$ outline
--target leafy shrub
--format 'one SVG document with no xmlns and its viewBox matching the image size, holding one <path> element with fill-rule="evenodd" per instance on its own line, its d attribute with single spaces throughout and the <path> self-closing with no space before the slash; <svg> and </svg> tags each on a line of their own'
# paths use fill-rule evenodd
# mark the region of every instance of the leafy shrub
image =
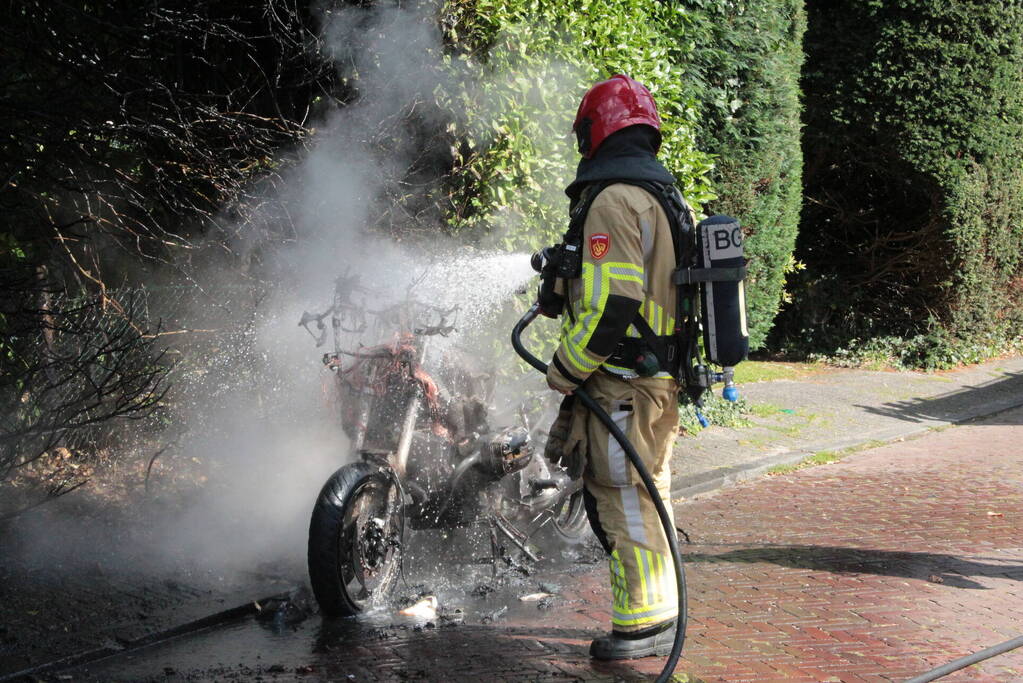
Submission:
<svg viewBox="0 0 1023 683">
<path fill-rule="evenodd" d="M 856 338 L 899 336 L 913 352 L 899 355 L 926 365 L 946 365 L 1002 348 L 1020 330 L 1023 264 L 1019 247 L 1023 232 L 1023 8 L 1017 3 L 986 3 L 973 0 L 894 0 L 890 2 L 826 2 L 810 1 L 804 88 L 806 95 L 806 208 L 796 256 L 808 266 L 797 285 L 794 304 L 785 316 L 781 343 L 810 345 L 830 352 Z"/>
<path fill-rule="evenodd" d="M 450 110 L 465 114 L 451 128 L 459 143 L 452 189 L 451 226 L 457 230 L 490 228 L 495 221 L 506 229 L 499 242 L 507 248 L 537 247 L 559 239 L 565 227 L 566 205 L 563 189 L 572 180 L 578 156 L 570 129 L 579 100 L 590 84 L 621 71 L 646 84 L 657 99 L 665 126 L 661 159 L 676 173 L 691 202 L 702 203 L 712 196 L 706 177 L 712 163 L 708 155 L 696 149 L 697 101 L 686 86 L 686 65 L 692 45 L 676 38 L 687 34 L 696 19 L 659 2 L 637 4 L 626 0 L 542 3 L 531 0 L 478 0 L 451 3 L 445 25 L 453 49 L 452 68 L 470 73 L 467 86 L 447 103 Z"/>
<path fill-rule="evenodd" d="M 579 0 L 547 4 L 536 0 L 451 0 L 443 11 L 451 72 L 469 75 L 462 90 L 442 96 L 446 108 L 460 114 L 449 129 L 455 141 L 455 168 L 448 187 L 449 223 L 454 231 L 485 234 L 505 249 L 534 248 L 558 239 L 564 230 L 567 203 L 562 191 L 573 176 L 578 157 L 570 128 L 580 97 L 591 84 L 620 71 L 646 84 L 656 97 L 665 125 L 661 160 L 675 173 L 690 203 L 739 217 L 750 230 L 751 275 L 747 291 L 753 347 L 762 344 L 782 298 L 784 271 L 790 267 L 798 215 L 800 178 L 798 78 L 804 17 L 800 2 L 759 0 L 724 4 L 692 0 L 677 3 Z"/>
<path fill-rule="evenodd" d="M 978 336 L 967 339 L 950 337 L 948 332 L 937 327 L 933 331 L 907 338 L 895 336 L 882 336 L 865 339 L 851 339 L 845 345 L 832 350 L 829 354 L 810 354 L 814 359 L 842 367 L 863 367 L 873 369 L 899 369 L 942 370 L 980 362 L 1003 353 L 1018 353 L 1023 351 L 1023 338 L 1008 338 L 1004 335 Z"/>
<path fill-rule="evenodd" d="M 704 396 L 704 404 L 700 411 L 711 425 L 729 428 L 739 428 L 751 426 L 749 416 L 753 413 L 753 409 L 744 398 L 740 398 L 736 401 L 729 401 L 722 398 L 719 393 L 709 392 Z M 683 434 L 694 436 L 704 429 L 699 420 L 696 406 L 691 403 L 686 403 L 680 406 L 680 427 Z"/>
</svg>

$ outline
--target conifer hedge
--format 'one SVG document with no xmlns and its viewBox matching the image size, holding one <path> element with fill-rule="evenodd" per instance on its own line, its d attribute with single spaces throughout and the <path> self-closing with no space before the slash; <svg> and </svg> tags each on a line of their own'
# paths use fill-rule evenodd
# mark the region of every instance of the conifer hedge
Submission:
<svg viewBox="0 0 1023 683">
<path fill-rule="evenodd" d="M 804 87 L 807 107 L 805 141 L 807 202 L 797 255 L 807 265 L 784 325 L 789 340 L 799 339 L 832 349 L 852 341 L 892 334 L 911 341 L 912 364 L 940 366 L 981 356 L 985 348 L 1020 331 L 1023 276 L 1020 242 L 1023 237 L 1023 4 L 977 0 L 892 0 L 880 2 L 810 0 Z"/>
<path fill-rule="evenodd" d="M 697 137 L 697 147 L 716 156 L 710 182 L 717 197 L 704 207 L 707 213 L 724 213 L 740 217 L 747 232 L 746 254 L 750 261 L 746 290 L 751 348 L 761 347 L 770 329 L 784 294 L 785 275 L 795 267 L 793 255 L 802 201 L 802 153 L 800 145 L 800 100 L 799 75 L 803 60 L 802 41 L 807 26 L 803 0 L 728 2 L 688 1 L 686 6 L 703 17 L 701 25 L 709 30 L 697 38 L 692 67 L 700 113 Z"/>
<path fill-rule="evenodd" d="M 665 126 L 661 159 L 675 175 L 690 202 L 708 212 L 730 213 L 741 219 L 749 232 L 747 250 L 751 260 L 747 289 L 752 347 L 762 345 L 782 298 L 784 274 L 791 264 L 800 200 L 799 100 L 798 83 L 805 18 L 800 0 L 750 0 L 722 3 L 699 0 L 672 2 L 621 0 L 575 0 L 553 3 L 536 0 L 451 0 L 443 10 L 451 73 L 470 75 L 463 90 L 443 95 L 445 108 L 460 115 L 450 126 L 457 158 L 448 188 L 449 223 L 453 230 L 488 235 L 509 249 L 534 248 L 558 239 L 566 226 L 567 202 L 562 191 L 573 176 L 578 156 L 569 130 L 580 98 L 590 85 L 617 72 L 627 73 L 650 87 L 658 103 Z"/>
</svg>

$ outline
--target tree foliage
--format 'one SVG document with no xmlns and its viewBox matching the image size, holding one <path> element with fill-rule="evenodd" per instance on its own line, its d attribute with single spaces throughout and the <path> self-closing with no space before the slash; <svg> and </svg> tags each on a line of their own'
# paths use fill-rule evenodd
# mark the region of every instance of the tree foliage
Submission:
<svg viewBox="0 0 1023 683">
<path fill-rule="evenodd" d="M 0 3 L 0 177 L 0 349 L 0 484 L 39 459 L 64 460 L 67 472 L 108 443 L 115 418 L 143 416 L 161 399 L 166 367 L 151 335 L 156 324 L 137 317 L 132 295 L 123 295 L 119 285 L 137 283 L 156 263 L 181 262 L 200 255 L 209 226 L 258 204 L 252 180 L 274 176 L 280 168 L 283 149 L 302 140 L 314 98 L 332 83 L 334 70 L 315 55 L 315 25 L 303 0 L 201 3 L 172 0 L 151 3 L 10 0 Z M 52 494 L 67 490 L 73 477 L 49 487 Z"/>
<path fill-rule="evenodd" d="M 163 380 L 169 368 L 156 348 L 154 337 L 138 326 L 147 323 L 138 316 L 138 296 L 121 297 L 121 301 L 91 297 L 69 298 L 49 283 L 39 281 L 34 273 L 4 271 L 0 299 L 0 321 L 5 335 L 0 339 L 0 449 L 0 484 L 19 475 L 20 469 L 44 464 L 22 496 L 3 496 L 0 502 L 0 520 L 11 515 L 40 495 L 57 496 L 75 488 L 83 482 L 79 466 L 93 461 L 100 450 L 120 444 L 118 420 L 145 418 L 157 407 L 167 390 Z"/>
<path fill-rule="evenodd" d="M 331 70 L 310 58 L 307 43 L 315 38 L 300 0 L 268 0 L 256 3 L 128 2 L 35 2 L 4 2 L 0 8 L 0 37 L 5 55 L 0 64 L 0 161 L 5 183 L 0 189 L 6 237 L 38 261 L 51 260 L 51 268 L 68 266 L 78 278 L 99 286 L 102 251 L 114 246 L 151 259 L 177 246 L 230 204 L 239 205 L 249 182 L 272 166 L 282 145 L 300 139 L 312 96 L 323 84 Z"/>
<path fill-rule="evenodd" d="M 581 96 L 595 81 L 624 72 L 646 84 L 657 99 L 664 122 L 662 159 L 677 175 L 689 199 L 699 204 L 713 196 L 706 177 L 711 167 L 711 158 L 696 148 L 697 101 L 686 87 L 686 69 L 692 45 L 680 39 L 691 28 L 694 18 L 673 8 L 670 3 L 578 0 L 566 3 L 545 3 L 534 0 L 476 0 L 450 3 L 445 21 L 452 71 L 470 76 L 447 104 L 450 110 L 461 114 L 450 128 L 458 143 L 452 179 L 451 225 L 457 230 L 488 230 L 493 222 L 504 223 L 503 243 L 507 248 L 536 247 L 559 239 L 564 230 L 567 203 L 562 192 L 573 177 L 578 157 L 570 127 Z"/>
</svg>

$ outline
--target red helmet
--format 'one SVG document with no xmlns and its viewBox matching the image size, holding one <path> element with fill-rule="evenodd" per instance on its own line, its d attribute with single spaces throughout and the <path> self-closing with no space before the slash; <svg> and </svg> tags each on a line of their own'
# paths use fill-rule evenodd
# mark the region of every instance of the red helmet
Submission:
<svg viewBox="0 0 1023 683">
<path fill-rule="evenodd" d="M 629 126 L 639 124 L 649 125 L 659 132 L 661 125 L 654 100 L 648 89 L 640 83 L 625 75 L 618 74 L 591 87 L 583 97 L 572 128 L 578 138 L 580 154 L 591 159 L 601 144 L 610 134 Z"/>
</svg>

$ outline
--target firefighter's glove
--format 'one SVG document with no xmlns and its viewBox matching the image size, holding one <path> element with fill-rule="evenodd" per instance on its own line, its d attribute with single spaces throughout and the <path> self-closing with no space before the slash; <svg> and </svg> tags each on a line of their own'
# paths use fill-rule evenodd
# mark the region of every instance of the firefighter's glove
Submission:
<svg viewBox="0 0 1023 683">
<path fill-rule="evenodd" d="M 544 453 L 548 461 L 565 469 L 570 478 L 575 479 L 581 476 L 585 465 L 585 443 L 582 437 L 585 433 L 585 426 L 581 424 L 582 420 L 582 415 L 575 414 L 574 407 L 575 400 L 573 396 L 566 396 L 563 400 L 557 417 L 550 429 Z"/>
</svg>

